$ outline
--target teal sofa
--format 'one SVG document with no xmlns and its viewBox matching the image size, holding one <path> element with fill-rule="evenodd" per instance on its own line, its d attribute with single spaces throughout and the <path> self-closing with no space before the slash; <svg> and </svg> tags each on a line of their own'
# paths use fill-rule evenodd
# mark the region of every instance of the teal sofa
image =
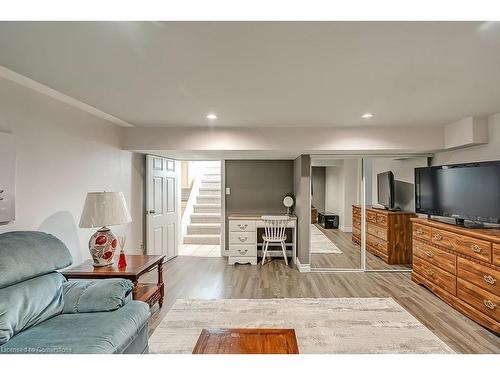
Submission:
<svg viewBox="0 0 500 375">
<path fill-rule="evenodd" d="M 73 354 L 82 353 L 132 353 L 139 354 L 148 352 L 148 322 L 150 314 L 148 305 L 142 302 L 132 300 L 132 282 L 122 279 L 68 281 L 57 271 L 68 266 L 72 263 L 71 255 L 65 245 L 52 235 L 40 232 L 19 231 L 0 234 L 0 354 L 35 353 Z"/>
</svg>

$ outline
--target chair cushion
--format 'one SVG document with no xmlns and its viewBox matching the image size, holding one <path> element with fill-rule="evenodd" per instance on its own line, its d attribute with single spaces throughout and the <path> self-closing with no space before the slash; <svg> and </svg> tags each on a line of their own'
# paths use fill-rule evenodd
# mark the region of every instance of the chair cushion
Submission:
<svg viewBox="0 0 500 375">
<path fill-rule="evenodd" d="M 69 266 L 72 262 L 71 254 L 65 245 L 55 237 L 47 233 L 31 231 L 17 231 L 0 234 L 0 289 L 41 275 L 47 274 L 56 270 Z"/>
<path fill-rule="evenodd" d="M 115 310 L 123 306 L 131 300 L 133 284 L 130 280 L 116 278 L 114 279 L 92 280 L 74 280 L 64 283 L 63 288 L 64 304 L 63 313 L 76 313 L 97 312 L 110 311 Z"/>
<path fill-rule="evenodd" d="M 58 272 L 52 272 L 52 273 L 41 276 L 1 289 L 0 290 L 0 345 L 5 343 L 18 333 L 30 327 L 53 317 L 61 313 L 63 308 L 63 289 L 62 285 L 65 281 L 64 277 Z"/>
<path fill-rule="evenodd" d="M 132 343 L 148 321 L 149 315 L 149 306 L 145 303 L 137 301 L 132 301 L 116 311 L 106 312 L 67 314 L 62 314 L 55 317 L 22 332 L 0 347 L 0 353 L 29 353 L 60 354 L 71 353 L 75 354 L 86 353 L 122 353 Z"/>
</svg>

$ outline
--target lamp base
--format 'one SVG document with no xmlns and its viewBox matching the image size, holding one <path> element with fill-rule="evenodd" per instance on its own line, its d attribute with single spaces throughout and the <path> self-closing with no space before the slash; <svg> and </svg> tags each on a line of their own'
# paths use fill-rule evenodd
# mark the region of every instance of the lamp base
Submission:
<svg viewBox="0 0 500 375">
<path fill-rule="evenodd" d="M 89 251 L 92 257 L 94 266 L 97 267 L 109 266 L 109 265 L 113 264 L 113 257 L 114 257 L 116 248 L 118 244 L 118 240 L 114 233 L 110 229 L 106 227 L 101 227 L 97 232 L 93 234 L 89 241 Z"/>
</svg>

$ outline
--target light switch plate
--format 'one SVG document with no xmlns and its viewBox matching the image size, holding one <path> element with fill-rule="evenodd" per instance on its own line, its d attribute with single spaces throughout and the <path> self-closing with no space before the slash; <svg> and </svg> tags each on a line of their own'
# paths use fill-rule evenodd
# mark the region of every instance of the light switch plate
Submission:
<svg viewBox="0 0 500 375">
<path fill-rule="evenodd" d="M 230 189 L 231 188 L 227 187 L 225 189 L 225 193 L 226 195 L 230 195 L 231 194 Z"/>
</svg>

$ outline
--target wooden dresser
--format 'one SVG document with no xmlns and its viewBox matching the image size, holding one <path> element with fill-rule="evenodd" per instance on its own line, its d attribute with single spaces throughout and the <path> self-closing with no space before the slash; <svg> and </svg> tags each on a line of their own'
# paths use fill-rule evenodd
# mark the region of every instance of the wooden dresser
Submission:
<svg viewBox="0 0 500 375">
<path fill-rule="evenodd" d="M 500 334 L 500 230 L 494 229 L 469 229 L 439 222 L 434 220 L 413 218 L 413 265 L 412 280 L 425 286 L 442 299 L 461 312 L 478 323 Z"/>
<path fill-rule="evenodd" d="M 412 260 L 411 233 L 411 224 L 410 219 L 416 216 L 414 213 L 398 211 L 390 211 L 368 207 L 366 209 L 366 250 L 382 259 L 387 263 L 391 265 L 400 264 L 411 264 Z M 353 229 L 352 240 L 356 243 L 360 244 L 361 230 L 361 207 L 353 204 Z"/>
</svg>

